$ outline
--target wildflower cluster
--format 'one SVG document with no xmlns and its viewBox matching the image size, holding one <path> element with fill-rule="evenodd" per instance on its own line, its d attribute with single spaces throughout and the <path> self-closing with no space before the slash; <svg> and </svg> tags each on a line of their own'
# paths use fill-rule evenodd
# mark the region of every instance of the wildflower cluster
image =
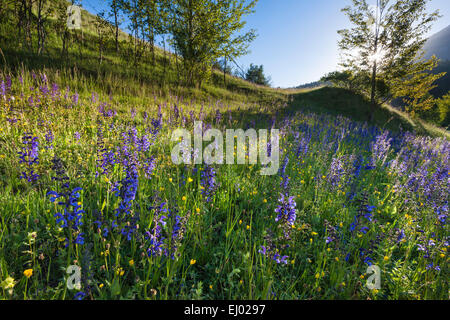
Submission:
<svg viewBox="0 0 450 320">
<path fill-rule="evenodd" d="M 35 172 L 35 165 L 39 163 L 38 152 L 39 154 L 39 145 L 38 138 L 34 137 L 30 134 L 23 135 L 22 142 L 23 146 L 22 151 L 18 152 L 20 160 L 19 162 L 25 164 L 25 168 L 20 178 L 25 179 L 29 182 L 36 182 L 40 176 Z"/>
</svg>

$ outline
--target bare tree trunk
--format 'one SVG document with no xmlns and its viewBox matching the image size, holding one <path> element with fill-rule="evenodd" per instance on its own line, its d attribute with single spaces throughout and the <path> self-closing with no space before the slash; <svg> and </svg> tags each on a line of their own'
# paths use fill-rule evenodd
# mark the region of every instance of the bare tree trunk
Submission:
<svg viewBox="0 0 450 320">
<path fill-rule="evenodd" d="M 46 0 L 38 0 L 37 7 L 37 33 L 38 39 L 37 50 L 37 54 L 40 55 L 44 49 L 45 37 L 44 23 L 45 19 L 44 19 L 42 11 L 44 6 L 46 2 Z"/>
<path fill-rule="evenodd" d="M 152 64 L 154 67 L 155 63 L 155 56 L 154 39 L 154 30 L 152 26 L 151 31 L 151 40 L 150 42 L 152 54 Z"/>
<path fill-rule="evenodd" d="M 374 117 L 374 114 L 377 108 L 376 95 L 376 84 L 377 70 L 377 66 L 376 55 L 378 51 L 379 31 L 380 25 L 378 8 L 380 8 L 380 5 L 379 0 L 377 0 L 377 4 L 375 37 L 375 41 L 373 50 L 374 58 L 371 81 L 371 96 L 370 107 L 371 109 L 369 113 L 369 122 L 373 121 Z"/>
<path fill-rule="evenodd" d="M 66 30 L 64 30 L 62 40 L 62 45 L 61 56 L 61 60 L 66 54 L 67 56 L 67 48 L 66 50 L 67 43 L 68 31 Z"/>
<path fill-rule="evenodd" d="M 118 16 L 118 9 L 117 4 L 115 1 L 113 4 L 114 17 L 114 21 L 115 25 L 114 24 L 115 30 L 115 48 L 117 54 L 119 51 L 119 46 L 118 39 L 119 33 Z"/>
<path fill-rule="evenodd" d="M 377 63 L 375 60 L 372 71 L 371 84 L 371 100 L 370 102 L 371 108 L 369 116 L 369 121 L 371 121 L 373 120 L 375 111 L 377 107 L 376 99 L 376 83 L 377 67 Z"/>
<path fill-rule="evenodd" d="M 29 0 L 27 9 L 26 26 L 27 41 L 28 43 L 29 51 L 33 51 L 32 37 L 32 33 L 31 29 L 32 25 L 32 15 L 33 17 L 32 11 L 33 1 L 31 0 Z"/>
<path fill-rule="evenodd" d="M 98 33 L 99 39 L 99 63 L 101 66 L 103 59 L 103 35 L 102 37 L 101 32 L 99 29 Z"/>
<path fill-rule="evenodd" d="M 79 35 L 77 35 L 78 45 L 79 51 L 79 55 L 80 63 L 82 62 L 83 58 L 82 50 L 83 46 L 83 42 L 84 38 L 83 34 L 83 30 L 81 28 L 81 31 Z"/>
<path fill-rule="evenodd" d="M 23 45 L 24 48 L 28 48 L 31 52 L 32 48 L 31 29 L 32 6 L 33 2 L 30 0 L 22 0 L 18 10 L 18 23 L 19 37 L 22 37 Z"/>
<path fill-rule="evenodd" d="M 166 71 L 167 55 L 166 50 L 165 39 L 163 36 L 163 50 L 164 54 L 163 65 L 163 80 L 162 82 L 164 85 L 165 81 Z M 169 56 L 170 58 L 170 55 Z"/>
<path fill-rule="evenodd" d="M 224 84 L 226 88 L 226 74 L 227 60 L 225 56 L 224 59 L 224 63 L 223 74 Z"/>
</svg>

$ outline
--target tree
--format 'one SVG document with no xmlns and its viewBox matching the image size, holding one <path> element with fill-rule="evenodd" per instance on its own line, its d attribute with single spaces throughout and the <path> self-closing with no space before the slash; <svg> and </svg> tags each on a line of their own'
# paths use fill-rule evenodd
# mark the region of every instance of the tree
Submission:
<svg viewBox="0 0 450 320">
<path fill-rule="evenodd" d="M 130 53 L 127 54 L 129 56 L 131 52 L 131 54 L 133 60 L 133 64 L 135 67 L 139 64 L 144 53 L 146 48 L 145 35 L 144 31 L 145 27 L 144 20 L 145 19 L 144 15 L 145 11 L 144 12 L 145 4 L 146 0 L 127 0 L 129 1 L 121 0 L 121 6 L 126 14 L 127 14 L 130 21 L 129 29 L 132 31 L 129 37 Z"/>
<path fill-rule="evenodd" d="M 256 65 L 250 64 L 250 66 L 247 71 L 245 75 L 245 80 L 249 81 L 256 84 L 262 85 L 266 85 L 266 86 L 270 85 L 270 78 L 266 77 L 264 74 L 264 70 L 263 65 L 258 66 Z"/>
<path fill-rule="evenodd" d="M 222 59 L 217 59 L 213 64 L 213 68 L 214 68 L 226 74 L 231 75 L 233 74 L 233 70 L 231 66 L 225 63 L 226 62 Z"/>
<path fill-rule="evenodd" d="M 145 0 L 143 6 L 143 11 L 145 27 L 145 35 L 149 42 L 152 56 L 152 64 L 155 65 L 155 39 L 158 35 L 162 34 L 166 31 L 167 11 L 167 0 Z"/>
<path fill-rule="evenodd" d="M 18 17 L 17 14 L 18 3 L 15 1 L 9 0 L 11 1 L 0 1 L 0 44 L 4 43 L 7 44 L 11 44 L 11 40 L 14 38 L 16 39 L 20 39 L 20 33 L 18 37 L 13 34 L 17 30 L 14 25 Z"/>
<path fill-rule="evenodd" d="M 68 51 L 68 42 L 70 38 L 70 34 L 68 29 L 67 26 L 67 6 L 68 5 L 63 2 L 58 2 L 56 5 L 56 20 L 54 24 L 54 29 L 55 27 L 56 34 L 60 36 L 62 44 L 61 47 L 61 57 L 62 59 L 66 53 L 67 55 Z"/>
<path fill-rule="evenodd" d="M 49 16 L 53 15 L 53 6 L 47 6 L 47 0 L 37 0 L 37 17 L 36 21 L 37 29 L 37 54 L 40 55 L 45 48 L 46 36 L 47 35 L 46 30 L 46 26 L 49 21 Z"/>
<path fill-rule="evenodd" d="M 392 85 L 393 96 L 401 98 L 406 105 L 406 111 L 412 115 L 421 114 L 431 110 L 435 106 L 436 102 L 435 98 L 431 95 L 430 91 L 436 87 L 435 81 L 443 76 L 445 73 L 432 74 L 430 71 L 436 68 L 438 64 L 438 59 L 434 56 L 431 59 L 422 63 L 414 63 L 408 67 L 408 77 L 404 78 L 396 78 L 392 79 Z"/>
<path fill-rule="evenodd" d="M 441 98 L 436 101 L 439 114 L 440 125 L 444 127 L 448 127 L 450 124 L 450 90 L 448 93 Z"/>
<path fill-rule="evenodd" d="M 245 45 L 254 38 L 252 30 L 242 35 L 235 36 L 243 27 L 242 16 L 251 13 L 256 1 L 252 1 L 246 6 L 244 0 L 224 0 L 220 1 L 208 0 L 176 0 L 170 1 L 169 10 L 170 14 L 169 18 L 170 32 L 173 37 L 173 44 L 176 50 L 183 58 L 183 68 L 185 83 L 190 86 L 195 84 L 197 87 L 201 87 L 202 82 L 209 77 L 212 65 L 219 57 L 230 56 L 236 56 Z"/>
<path fill-rule="evenodd" d="M 105 19 L 105 12 L 103 11 L 99 13 L 96 16 L 94 23 L 97 33 L 98 48 L 99 58 L 100 65 L 103 61 L 103 53 L 105 49 L 105 45 L 108 40 L 108 36 L 111 32 L 111 24 L 106 20 Z"/>
<path fill-rule="evenodd" d="M 433 21 L 439 17 L 438 11 L 431 13 L 427 13 L 426 7 L 429 0 L 377 0 L 376 6 L 369 6 L 366 0 L 352 0 L 353 5 L 347 7 L 342 10 L 348 17 L 354 27 L 338 31 L 341 37 L 339 46 L 345 56 L 341 65 L 357 73 L 365 73 L 370 75 L 370 82 L 369 89 L 372 108 L 368 118 L 371 120 L 382 95 L 377 88 L 377 83 L 384 83 L 390 88 L 382 94 L 392 93 L 393 85 L 399 83 L 399 79 L 408 78 L 426 62 L 417 58 L 426 40 L 424 37 L 429 30 Z"/>
<path fill-rule="evenodd" d="M 111 19 L 109 22 L 113 25 L 114 29 L 114 36 L 115 50 L 117 54 L 119 51 L 119 29 L 121 21 L 121 11 L 122 9 L 120 0 L 109 0 L 109 9 L 110 7 L 109 15 L 109 19 Z"/>
<path fill-rule="evenodd" d="M 33 19 L 34 16 L 32 11 L 33 5 L 35 0 L 21 0 L 17 3 L 17 14 L 18 28 L 19 40 L 22 36 L 23 42 L 23 46 L 28 48 L 31 52 L 32 48 L 32 31 L 31 31 Z"/>
<path fill-rule="evenodd" d="M 331 72 L 321 78 L 322 83 L 323 82 L 331 82 L 334 86 L 347 89 L 353 91 L 355 87 L 355 74 L 348 70 L 343 70 L 345 71 L 337 71 Z"/>
<path fill-rule="evenodd" d="M 245 26 L 246 22 L 242 20 L 243 16 L 254 12 L 253 9 L 257 1 L 253 1 L 246 6 L 244 1 L 229 1 L 229 5 L 224 7 L 229 11 L 223 14 L 224 19 L 223 24 L 229 26 L 222 31 L 229 33 L 224 36 L 225 39 L 220 48 L 223 59 L 223 65 L 222 70 L 224 74 L 224 83 L 226 86 L 227 61 L 234 61 L 240 56 L 248 54 L 248 49 L 249 45 L 256 37 L 256 32 L 253 28 L 247 33 L 234 36 L 234 34 L 237 30 L 241 30 Z"/>
</svg>

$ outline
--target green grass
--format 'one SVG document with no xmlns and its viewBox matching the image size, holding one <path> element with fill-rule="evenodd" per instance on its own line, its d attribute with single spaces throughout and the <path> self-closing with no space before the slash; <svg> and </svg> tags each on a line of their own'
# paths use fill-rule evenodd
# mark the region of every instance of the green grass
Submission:
<svg viewBox="0 0 450 320">
<path fill-rule="evenodd" d="M 173 95 L 152 97 L 98 92 L 98 102 L 92 102 L 89 78 L 71 77 L 63 73 L 46 75 L 64 90 L 55 98 L 40 92 L 41 76 L 23 71 L 23 86 L 17 76 L 13 77 L 12 91 L 1 101 L 0 160 L 0 249 L 1 297 L 5 299 L 72 299 L 80 291 L 87 294 L 86 299 L 446 299 L 448 292 L 447 247 L 444 241 L 448 228 L 437 220 L 434 205 L 441 205 L 446 180 L 433 180 L 439 169 L 448 166 L 444 151 L 449 146 L 446 140 L 391 133 L 397 143 L 386 151 L 387 159 L 376 162 L 374 170 L 363 169 L 358 176 L 352 173 L 354 157 L 363 156 L 362 168 L 371 162 L 373 141 L 382 135 L 381 129 L 341 116 L 329 115 L 327 109 L 338 107 L 352 115 L 351 106 L 346 104 L 341 91 L 327 88 L 300 92 L 277 104 L 199 102 Z M 175 143 L 169 141 L 172 130 L 183 125 L 182 118 L 175 118 L 174 104 L 183 109 L 186 128 L 192 128 L 190 113 L 217 128 L 269 127 L 271 122 L 284 133 L 281 140 L 281 165 L 289 158 L 283 177 L 289 177 L 289 191 L 283 189 L 280 174 L 262 177 L 259 173 L 260 165 L 214 166 L 216 183 L 208 201 L 202 191 L 209 185 L 202 177 L 205 165 L 173 165 L 169 153 Z M 116 210 L 124 199 L 113 192 L 113 185 L 125 186 L 125 173 L 131 169 L 123 162 L 132 158 L 117 151 L 123 144 L 123 135 L 134 127 L 139 138 L 153 128 L 149 118 L 157 118 L 158 105 L 162 106 L 163 127 L 148 150 L 142 151 L 132 142 L 128 150 L 136 153 L 138 184 L 134 199 L 130 203 L 130 214 L 117 222 Z M 51 201 L 50 190 L 63 192 L 62 182 L 51 179 L 59 175 L 52 160 L 60 158 L 71 188 L 81 187 L 80 196 L 75 200 L 84 211 L 79 231 L 61 227 L 54 216 L 64 208 Z M 172 215 L 162 230 L 168 255 L 148 255 L 151 244 L 145 232 L 154 230 L 159 212 L 155 209 L 164 202 L 164 208 L 181 217 L 183 234 L 170 241 L 175 222 Z M 287 193 L 296 203 L 296 219 L 292 226 L 275 220 L 280 193 Z M 365 286 L 367 265 L 359 253 L 360 248 L 371 250 L 366 253 L 382 271 L 382 286 L 380 290 L 370 290 Z M 17 154 L 23 147 L 23 137 L 28 132 L 39 141 L 39 163 L 28 165 L 20 162 Z M 80 290 L 68 290 L 66 268 L 71 265 L 81 266 L 83 278 Z M 355 218 L 367 205 L 374 206 L 374 223 L 359 217 L 361 226 L 368 226 L 368 231 L 350 231 Z M 114 153 L 119 163 L 107 166 L 108 171 L 103 173 L 97 165 L 104 148 Z M 272 258 L 259 253 L 263 245 L 276 247 L 281 256 L 287 255 L 287 265 L 276 263 Z M 407 186 L 414 175 L 434 186 L 430 195 L 422 188 L 414 192 Z M 413 158 L 419 165 L 408 165 L 406 173 L 399 173 L 396 166 L 383 164 L 395 159 L 408 163 Z M 104 117 L 96 110 L 102 101 L 118 112 L 115 117 Z M 129 241 L 119 230 L 135 223 L 140 225 Z M 430 249 L 431 259 L 416 249 L 431 239 L 437 244 Z M 64 97 L 67 82 L 80 91 L 79 104 L 72 102 L 73 89 Z M 36 182 L 29 182 L 19 176 L 32 169 L 41 176 Z M 335 161 L 342 161 L 346 172 L 335 181 Z M 155 158 L 155 167 L 150 175 L 145 173 L 145 160 Z M 313 105 L 321 91 L 331 90 L 330 97 Z M 310 132 L 307 152 L 298 147 Z M 426 164 L 430 175 L 421 177 L 422 163 Z M 439 271 L 425 267 L 431 262 L 442 267 Z M 72 243 L 83 232 L 84 244 Z M 325 238 L 336 235 L 335 240 L 327 245 Z M 29 97 L 41 102 L 30 107 Z M 427 154 L 433 154 L 430 164 L 424 161 Z M 284 239 L 284 230 L 290 230 L 289 240 Z M 406 235 L 397 242 L 399 229 Z M 29 278 L 23 273 L 30 269 L 34 272 Z M 46 140 L 50 131 L 54 137 L 52 142 Z M 221 114 L 221 121 L 216 121 L 217 109 Z M 103 234 L 103 227 L 109 227 L 108 235 Z M 102 221 L 100 232 L 95 221 Z M 80 133 L 80 140 L 75 139 L 75 132 Z M 119 225 L 111 230 L 113 220 Z M 16 124 L 6 119 L 18 119 Z M 348 197 L 354 193 L 356 201 Z"/>
<path fill-rule="evenodd" d="M 48 32 L 45 50 L 40 56 L 36 54 L 36 34 L 33 30 L 33 47 L 31 51 L 25 48 L 16 35 L 17 30 L 11 27 L 14 23 L 1 25 L 4 38 L 0 38 L 0 46 L 3 54 L 0 60 L 0 66 L 4 70 L 45 70 L 51 75 L 62 71 L 64 78 L 73 77 L 79 77 L 80 81 L 73 80 L 72 84 L 82 90 L 89 86 L 89 90 L 95 90 L 110 93 L 142 97 L 151 93 L 159 96 L 172 94 L 200 100 L 207 101 L 211 98 L 228 102 L 251 102 L 262 103 L 278 99 L 284 95 L 279 90 L 255 85 L 233 76 L 227 75 L 225 85 L 223 79 L 223 74 L 214 69 L 209 80 L 199 89 L 184 87 L 179 72 L 181 65 L 181 59 L 155 45 L 155 64 L 152 63 L 152 56 L 148 47 L 137 65 L 133 65 L 131 57 L 126 53 L 129 47 L 127 34 L 120 30 L 120 53 L 115 53 L 113 39 L 109 38 L 105 48 L 102 61 L 99 60 L 98 47 L 98 38 L 94 25 L 95 17 L 84 9 L 82 15 L 83 23 L 83 30 L 74 30 L 69 32 L 68 45 L 69 49 L 67 55 L 61 56 L 62 38 L 54 32 L 55 17 L 47 24 Z"/>
<path fill-rule="evenodd" d="M 373 123 L 366 123 L 369 104 L 365 98 L 343 89 L 324 87 L 313 90 L 279 90 L 257 86 L 230 76 L 225 87 L 218 72 L 201 89 L 185 88 L 178 83 L 173 57 L 167 62 L 159 49 L 157 63 L 153 68 L 147 56 L 139 68 L 132 68 L 109 49 L 101 66 L 96 57 L 95 38 L 86 31 L 81 60 L 76 44 L 66 59 L 60 59 L 58 38 L 50 34 L 48 52 L 41 56 L 25 52 L 18 46 L 2 46 L 7 65 L 2 65 L 1 81 L 11 75 L 12 87 L 0 104 L 0 299 L 73 299 L 79 291 L 90 299 L 448 299 L 448 243 L 448 226 L 440 220 L 437 210 L 445 210 L 448 168 L 448 133 L 386 106 L 377 110 Z M 228 128 L 277 128 L 281 130 L 280 167 L 286 167 L 275 176 L 260 176 L 261 165 L 214 165 L 215 187 L 206 199 L 204 192 L 210 186 L 202 174 L 212 168 L 205 165 L 174 165 L 170 157 L 174 142 L 169 141 L 172 131 L 180 126 L 190 129 L 195 118 L 223 131 Z M 52 178 L 67 176 L 70 188 L 82 187 L 75 201 L 84 212 L 79 230 L 63 227 L 55 215 L 64 208 L 52 200 L 49 191 L 64 192 L 63 182 Z M 125 197 L 113 191 L 114 186 L 128 187 L 126 176 L 133 170 L 126 161 L 131 159 L 137 162 L 138 187 L 129 203 L 129 215 L 115 216 Z M 154 232 L 158 215 L 168 215 L 157 210 L 161 204 L 172 213 L 161 230 L 167 254 L 147 255 L 152 246 L 146 232 Z M 140 140 L 154 128 L 151 119 L 158 119 L 161 106 L 162 127 L 152 144 L 144 151 L 137 142 L 124 143 L 124 136 L 134 132 Z M 281 205 L 280 192 L 294 198 L 296 218 L 292 225 L 283 220 L 277 222 L 275 209 Z M 21 163 L 18 153 L 24 149 L 23 138 L 28 133 L 39 142 L 39 163 Z M 382 284 L 380 290 L 370 290 L 365 286 L 368 256 L 380 268 Z M 82 284 L 79 290 L 68 290 L 66 269 L 72 264 L 82 268 Z M 105 151 L 114 153 L 117 163 L 107 165 L 105 173 L 98 165 Z M 181 231 L 173 240 L 171 235 L 177 222 L 173 215 L 181 217 Z M 20 177 L 31 170 L 40 175 L 34 183 Z M 102 105 L 117 112 L 112 118 L 102 115 L 98 109 Z M 120 229 L 138 224 L 129 241 Z M 54 82 L 62 90 L 53 96 L 40 88 L 47 86 L 50 91 Z M 272 260 L 275 253 L 288 256 L 286 265 Z M 260 253 L 261 246 L 277 248 L 265 255 Z M 145 164 L 154 159 L 155 167 L 147 173 Z M 84 244 L 73 242 L 83 232 Z M 419 245 L 427 246 L 428 254 L 418 250 Z M 54 159 L 61 159 L 61 167 L 55 168 Z M 72 101 L 74 93 L 79 93 L 79 103 Z M 117 151 L 128 145 L 129 154 Z M 373 213 L 373 221 L 360 215 Z M 41 81 L 44 72 L 49 83 Z M 389 146 L 377 157 L 382 146 Z M 282 187 L 287 178 L 289 189 Z M 167 74 L 162 74 L 166 62 Z M 356 217 L 359 226 L 353 228 Z M 23 272 L 32 269 L 32 275 Z"/>
</svg>

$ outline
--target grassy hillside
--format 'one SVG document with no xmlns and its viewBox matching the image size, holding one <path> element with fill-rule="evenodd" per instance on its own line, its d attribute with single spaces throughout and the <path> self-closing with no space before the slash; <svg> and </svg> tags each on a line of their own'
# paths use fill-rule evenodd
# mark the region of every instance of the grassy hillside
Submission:
<svg viewBox="0 0 450 320">
<path fill-rule="evenodd" d="M 3 52 L 3 56 L 0 60 L 3 66 L 6 64 L 10 69 L 17 70 L 22 68 L 40 70 L 45 69 L 54 71 L 59 70 L 76 77 L 83 77 L 96 86 L 98 90 L 142 96 L 150 92 L 162 95 L 172 94 L 188 96 L 206 100 L 212 98 L 230 101 L 269 101 L 281 97 L 276 89 L 265 88 L 249 83 L 241 79 L 228 75 L 226 77 L 226 86 L 223 81 L 223 75 L 214 69 L 211 79 L 199 90 L 182 88 L 178 73 L 180 58 L 156 46 L 156 62 L 154 66 L 151 62 L 152 58 L 148 47 L 137 67 L 133 65 L 126 53 L 129 48 L 127 33 L 120 32 L 120 54 L 115 53 L 112 36 L 107 43 L 101 64 L 98 52 L 98 37 L 94 24 L 95 17 L 84 9 L 82 13 L 83 29 L 70 31 L 68 55 L 61 56 L 62 41 L 61 36 L 54 31 L 56 17 L 52 17 L 48 24 L 48 33 L 46 49 L 41 55 L 37 55 L 35 50 L 25 50 L 15 34 L 16 30 L 3 25 L 0 47 Z M 36 38 L 35 31 L 33 31 L 34 40 Z"/>
<path fill-rule="evenodd" d="M 283 103 L 202 102 L 175 95 L 134 97 L 121 93 L 96 92 L 90 80 L 63 74 L 24 72 L 12 77 L 6 76 L 0 99 L 0 271 L 0 298 L 7 299 L 397 299 L 448 299 L 446 208 L 449 142 L 445 139 L 424 137 L 407 132 L 391 131 L 342 116 L 340 111 L 356 118 L 365 103 L 363 98 L 351 97 L 348 92 L 331 88 L 292 92 Z M 281 132 L 279 172 L 272 176 L 260 176 L 261 165 L 176 165 L 171 160 L 171 151 L 175 144 L 169 137 L 175 128 L 183 127 L 190 130 L 197 119 L 223 132 L 229 128 L 279 128 Z M 383 270 L 382 286 L 377 290 L 364 286 L 370 264 L 375 264 Z M 71 265 L 79 266 L 82 276 L 79 289 L 66 287 L 66 269 Z M 390 119 L 379 114 L 380 123 Z M 328 114 L 332 108 L 338 108 L 335 115 Z"/>
<path fill-rule="evenodd" d="M 40 55 L 22 47 L 22 42 L 17 39 L 14 28 L 2 25 L 3 35 L 0 39 L 0 46 L 3 54 L 0 65 L 4 73 L 18 74 L 27 70 L 33 70 L 37 73 L 44 72 L 54 81 L 63 86 L 68 86 L 80 93 L 89 94 L 93 91 L 107 95 L 114 94 L 130 104 L 149 103 L 159 98 L 174 96 L 199 102 L 209 102 L 216 99 L 226 104 L 244 104 L 289 106 L 288 111 L 300 109 L 316 112 L 326 112 L 336 115 L 341 114 L 355 120 L 365 121 L 369 106 L 366 99 L 348 92 L 334 88 L 308 88 L 284 90 L 256 85 L 226 74 L 226 85 L 221 72 L 214 70 L 211 79 L 199 89 L 183 87 L 178 75 L 180 58 L 156 46 L 156 63 L 152 64 L 152 58 L 148 48 L 137 67 L 130 64 L 126 52 L 129 45 L 127 42 L 129 35 L 120 30 L 120 54 L 115 53 L 112 36 L 108 41 L 104 50 L 103 59 L 100 64 L 98 50 L 98 37 L 94 22 L 96 17 L 84 9 L 82 15 L 83 26 L 82 30 L 71 31 L 69 39 L 69 49 L 67 55 L 61 56 L 62 38 L 55 31 L 56 15 L 51 16 L 47 28 L 48 32 L 46 50 Z M 394 130 L 405 129 L 414 130 L 426 134 L 443 134 L 438 130 L 427 130 L 418 121 L 414 122 L 403 114 L 382 107 L 376 114 L 374 124 Z M 65 0 L 57 0 L 54 4 L 65 3 Z M 277 112 L 281 113 L 285 111 L 281 108 Z"/>
</svg>

